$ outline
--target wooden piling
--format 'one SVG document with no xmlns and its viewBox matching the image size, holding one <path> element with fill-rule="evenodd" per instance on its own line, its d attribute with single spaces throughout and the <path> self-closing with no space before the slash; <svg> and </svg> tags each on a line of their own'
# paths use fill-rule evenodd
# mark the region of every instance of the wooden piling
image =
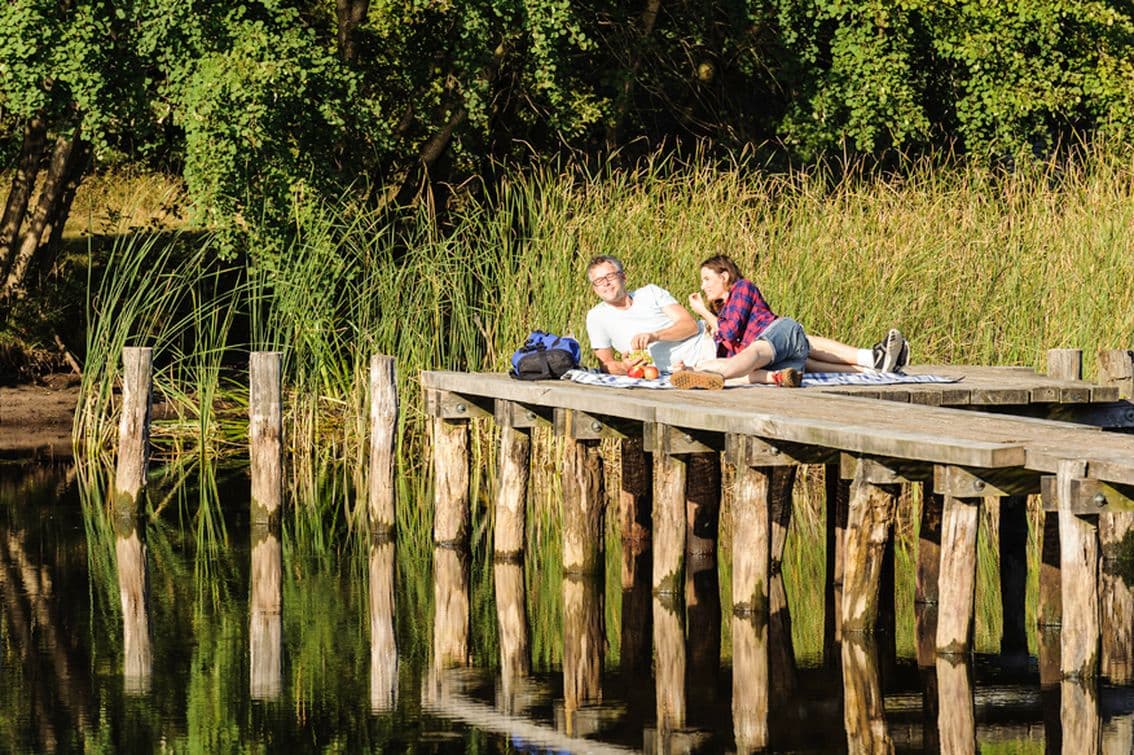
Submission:
<svg viewBox="0 0 1134 755">
<path fill-rule="evenodd" d="M 1043 530 L 1041 540 L 1041 557 L 1037 611 L 1037 624 L 1042 628 L 1060 627 L 1062 623 L 1062 579 L 1059 566 L 1061 547 L 1059 537 L 1059 517 L 1056 511 L 1043 511 Z M 1078 349 L 1050 349 L 1047 353 L 1047 375 L 1063 380 L 1080 380 L 1082 376 L 1082 351 Z"/>
<path fill-rule="evenodd" d="M 944 497 L 932 490 L 932 484 L 924 482 L 919 484 L 921 489 L 921 503 L 919 521 L 917 561 L 915 583 L 915 603 L 936 604 L 939 598 L 939 581 L 942 519 L 944 504 Z"/>
<path fill-rule="evenodd" d="M 149 457 L 150 421 L 152 397 L 152 347 L 128 347 L 123 349 L 123 376 L 121 416 L 119 426 L 118 453 L 115 481 L 115 504 L 131 507 L 137 503 L 139 495 L 145 486 Z"/>
<path fill-rule="evenodd" d="M 1078 502 L 1074 500 L 1073 481 L 1084 476 L 1086 472 L 1086 462 L 1074 460 L 1063 460 L 1058 463 L 1056 482 L 1060 533 L 1063 612 L 1061 639 L 1061 670 L 1065 678 L 1092 678 L 1098 673 L 1098 655 L 1100 638 L 1098 581 L 1099 561 L 1097 526 L 1097 517 L 1079 516 L 1074 511 Z"/>
<path fill-rule="evenodd" d="M 721 494 L 721 473 L 719 453 L 694 453 L 687 456 L 686 489 L 686 553 L 689 558 L 715 559 Z"/>
<path fill-rule="evenodd" d="M 468 421 L 435 417 L 432 422 L 433 457 L 435 478 L 434 489 L 434 521 L 433 536 L 435 545 L 463 548 L 467 547 L 470 523 L 469 484 Z"/>
<path fill-rule="evenodd" d="M 945 495 L 942 525 L 941 558 L 937 628 L 937 651 L 946 654 L 967 653 L 970 647 L 970 632 L 974 608 L 977 535 L 981 498 L 963 498 Z"/>
<path fill-rule="evenodd" d="M 793 509 L 793 493 L 798 467 L 793 465 L 774 467 L 770 481 L 770 557 L 772 571 L 778 571 L 782 562 Z"/>
<path fill-rule="evenodd" d="M 619 521 L 622 540 L 629 540 L 635 543 L 645 543 L 649 542 L 652 511 L 652 468 L 650 455 L 645 452 L 642 436 L 635 435 L 621 439 L 620 446 L 621 486 L 619 501 Z"/>
<path fill-rule="evenodd" d="M 496 560 L 519 560 L 524 553 L 526 538 L 526 508 L 530 475 L 530 429 L 526 427 L 516 427 L 511 420 L 512 412 L 497 412 L 497 423 L 500 433 L 495 500 L 494 553 Z"/>
<path fill-rule="evenodd" d="M 1134 514 L 1127 512 L 1104 512 L 1099 515 L 1099 543 L 1102 565 L 1100 576 L 1100 603 L 1102 620 L 1101 673 L 1114 684 L 1124 685 L 1134 682 L 1134 591 L 1118 573 L 1119 553 L 1128 538 L 1134 538 Z M 1103 385 L 1118 386 L 1120 398 L 1128 400 L 1134 397 L 1134 350 L 1109 350 L 1098 353 L 1098 382 Z"/>
<path fill-rule="evenodd" d="M 680 595 L 684 588 L 684 563 L 686 547 L 686 500 L 685 496 L 686 462 L 683 456 L 658 451 L 653 454 L 654 499 L 653 504 L 653 588 L 655 594 Z"/>
<path fill-rule="evenodd" d="M 859 462 L 851 485 L 844 562 L 842 613 L 842 630 L 844 641 L 847 633 L 868 633 L 873 631 L 877 622 L 883 560 L 892 525 L 898 492 L 895 484 L 874 484 L 871 480 L 872 465 Z"/>
<path fill-rule="evenodd" d="M 368 519 L 372 533 L 389 536 L 394 530 L 396 520 L 395 509 L 395 455 L 394 450 L 398 419 L 398 404 L 395 361 L 393 357 L 375 354 L 371 358 L 369 368 L 369 394 L 370 398 L 369 421 L 370 446 L 368 488 Z"/>
<path fill-rule="evenodd" d="M 250 428 L 251 516 L 254 523 L 270 523 L 277 519 L 283 496 L 283 437 L 281 383 L 282 352 L 253 352 L 250 357 Z"/>
<path fill-rule="evenodd" d="M 598 441 L 567 438 L 564 441 L 562 525 L 564 574 L 597 574 L 604 567 L 604 525 L 605 495 L 602 461 Z"/>
<path fill-rule="evenodd" d="M 768 613 L 770 582 L 770 522 L 769 503 L 771 467 L 750 467 L 740 462 L 735 471 L 735 495 L 732 505 L 733 567 L 732 586 L 733 612 L 742 615 L 756 615 L 765 625 Z"/>
<path fill-rule="evenodd" d="M 841 639 L 841 610 L 843 570 L 843 557 L 849 498 L 849 481 L 841 479 L 838 464 L 827 464 L 824 471 L 825 491 L 825 518 L 826 542 L 824 628 L 824 665 L 831 666 L 841 662 L 841 653 L 837 647 Z"/>
</svg>

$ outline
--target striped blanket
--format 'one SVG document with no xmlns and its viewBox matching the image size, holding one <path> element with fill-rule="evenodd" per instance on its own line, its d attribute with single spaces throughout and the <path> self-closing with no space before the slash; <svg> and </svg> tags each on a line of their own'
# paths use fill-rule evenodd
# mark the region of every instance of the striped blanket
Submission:
<svg viewBox="0 0 1134 755">
<path fill-rule="evenodd" d="M 809 387 L 839 385 L 886 385 L 910 383 L 947 383 L 958 382 L 960 378 L 931 375 L 911 375 L 878 372 L 864 373 L 804 373 L 801 387 Z M 626 388 L 672 389 L 668 374 L 652 380 L 600 373 L 576 368 L 567 372 L 561 379 L 591 385 Z M 758 384 L 736 387 L 760 387 Z"/>
</svg>

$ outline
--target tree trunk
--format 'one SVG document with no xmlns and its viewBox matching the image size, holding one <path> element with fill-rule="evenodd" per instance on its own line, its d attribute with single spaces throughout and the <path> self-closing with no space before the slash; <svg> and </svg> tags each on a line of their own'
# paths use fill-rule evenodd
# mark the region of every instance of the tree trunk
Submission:
<svg viewBox="0 0 1134 755">
<path fill-rule="evenodd" d="M 58 137 L 54 147 L 51 162 L 30 223 L 22 236 L 2 290 L 0 298 L 21 294 L 24 290 L 26 274 L 34 257 L 43 244 L 45 233 L 51 225 L 61 221 L 56 217 L 73 162 L 82 152 L 82 148 L 76 149 L 79 139 L 79 128 L 71 135 Z"/>
<path fill-rule="evenodd" d="M 15 244 L 26 213 L 27 205 L 32 193 L 41 160 L 43 156 L 46 137 L 46 125 L 39 117 L 33 117 L 25 124 L 24 135 L 19 164 L 13 178 L 0 227 L 0 280 L 6 279 L 8 269 L 14 253 Z"/>
<path fill-rule="evenodd" d="M 661 0 L 648 0 L 641 16 L 641 24 L 638 33 L 638 42 L 635 46 L 633 59 L 625 72 L 625 77 L 615 103 L 615 111 L 610 125 L 607 130 L 607 149 L 612 152 L 620 146 L 622 127 L 630 107 L 635 81 L 641 65 L 645 41 L 651 36 L 661 5 Z"/>
<path fill-rule="evenodd" d="M 45 274 L 49 274 L 55 263 L 62 243 L 63 234 L 77 189 L 90 165 L 91 145 L 85 141 L 80 141 L 76 148 L 76 152 L 72 157 L 62 193 L 55 211 L 43 234 L 42 250 L 37 261 L 38 270 Z"/>
<path fill-rule="evenodd" d="M 343 62 L 352 63 L 357 60 L 358 51 L 354 33 L 358 26 L 365 22 L 368 11 L 369 0 L 336 0 L 337 31 L 338 51 Z"/>
</svg>

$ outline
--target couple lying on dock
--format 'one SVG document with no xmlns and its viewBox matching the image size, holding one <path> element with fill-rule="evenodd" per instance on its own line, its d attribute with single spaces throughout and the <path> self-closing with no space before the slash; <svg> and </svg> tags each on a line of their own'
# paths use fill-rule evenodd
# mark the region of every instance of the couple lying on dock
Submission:
<svg viewBox="0 0 1134 755">
<path fill-rule="evenodd" d="M 705 260 L 700 267 L 701 291 L 689 295 L 689 306 L 703 319 L 700 323 L 667 291 L 653 283 L 629 292 L 623 264 L 615 257 L 600 254 L 589 262 L 586 276 L 601 302 L 587 313 L 587 329 L 591 346 L 604 372 L 625 376 L 642 359 L 624 356 L 647 349 L 658 370 L 671 373 L 670 382 L 677 388 L 721 389 L 727 384 L 762 383 L 787 387 L 799 387 L 803 372 L 900 372 L 909 363 L 910 345 L 898 329 L 891 329 L 883 340 L 867 350 L 822 337 L 806 335 L 801 325 L 792 318 L 776 316 L 753 281 L 744 278 L 736 264 L 727 256 L 717 255 Z"/>
</svg>

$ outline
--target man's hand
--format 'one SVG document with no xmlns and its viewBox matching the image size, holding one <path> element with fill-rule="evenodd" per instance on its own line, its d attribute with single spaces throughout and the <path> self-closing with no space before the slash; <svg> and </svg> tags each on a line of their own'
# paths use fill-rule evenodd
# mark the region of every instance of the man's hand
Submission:
<svg viewBox="0 0 1134 755">
<path fill-rule="evenodd" d="M 641 350 L 647 348 L 649 344 L 659 340 L 656 332 L 636 333 L 631 339 L 631 345 L 634 350 Z"/>
</svg>

